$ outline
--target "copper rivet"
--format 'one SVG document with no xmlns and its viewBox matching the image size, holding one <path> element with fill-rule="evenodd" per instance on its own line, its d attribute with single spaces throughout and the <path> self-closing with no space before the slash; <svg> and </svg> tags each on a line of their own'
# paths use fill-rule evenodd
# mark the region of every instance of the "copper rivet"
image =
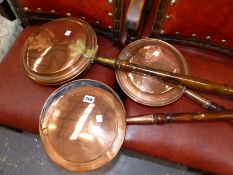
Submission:
<svg viewBox="0 0 233 175">
<path fill-rule="evenodd" d="M 106 1 L 110 4 L 112 4 L 112 0 L 108 0 Z"/>
<path fill-rule="evenodd" d="M 98 21 L 94 22 L 98 25 L 101 23 Z"/>
<path fill-rule="evenodd" d="M 55 10 L 50 10 L 51 13 L 56 13 Z"/>
<path fill-rule="evenodd" d="M 176 31 L 175 34 L 178 35 L 181 33 L 178 31 Z"/>
<path fill-rule="evenodd" d="M 193 32 L 192 37 L 196 37 L 198 35 L 194 33 Z"/>
<path fill-rule="evenodd" d="M 29 11 L 28 7 L 24 7 L 23 10 L 26 11 L 24 12 Z"/>
<path fill-rule="evenodd" d="M 37 8 L 37 12 L 41 12 L 43 10 L 41 8 Z"/>
<path fill-rule="evenodd" d="M 206 36 L 206 39 L 209 40 L 212 38 L 210 36 Z"/>
<path fill-rule="evenodd" d="M 71 13 L 67 12 L 66 14 L 67 16 L 71 16 Z"/>
<path fill-rule="evenodd" d="M 112 17 L 113 16 L 111 12 L 109 12 L 108 15 L 110 17 Z"/>
<path fill-rule="evenodd" d="M 224 39 L 222 39 L 221 42 L 224 43 L 227 41 Z"/>
<path fill-rule="evenodd" d="M 164 30 L 160 30 L 160 34 L 164 34 L 166 32 Z"/>
<path fill-rule="evenodd" d="M 176 0 L 171 0 L 171 4 L 172 6 L 176 5 Z"/>
<path fill-rule="evenodd" d="M 108 26 L 108 27 L 111 31 L 112 27 L 112 26 Z"/>
<path fill-rule="evenodd" d="M 80 17 L 84 20 L 87 18 L 83 16 L 84 17 Z"/>
<path fill-rule="evenodd" d="M 171 18 L 171 16 L 167 15 L 165 17 L 167 20 Z"/>
</svg>

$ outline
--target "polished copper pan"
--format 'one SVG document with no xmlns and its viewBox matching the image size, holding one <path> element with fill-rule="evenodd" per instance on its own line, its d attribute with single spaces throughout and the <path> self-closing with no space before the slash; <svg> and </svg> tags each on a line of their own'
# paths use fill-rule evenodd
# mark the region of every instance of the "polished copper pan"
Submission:
<svg viewBox="0 0 233 175">
<path fill-rule="evenodd" d="M 99 63 L 113 67 L 124 71 L 142 73 L 137 75 L 133 73 L 121 73 L 117 70 L 117 78 L 119 83 L 122 87 L 126 94 L 134 100 L 145 105 L 154 106 L 160 106 L 168 104 L 178 99 L 183 93 L 185 88 L 180 86 L 165 82 L 156 78 L 152 78 L 146 75 L 151 75 L 167 81 L 199 89 L 209 90 L 220 93 L 233 95 L 233 88 L 220 85 L 192 77 L 186 76 L 188 69 L 185 61 L 182 55 L 172 46 L 162 41 L 154 39 L 146 39 L 137 41 L 128 45 L 121 53 L 118 59 L 96 57 L 98 49 L 96 34 L 90 25 L 84 21 L 75 19 L 66 18 L 52 21 L 42 26 L 28 38 L 23 47 L 21 54 L 21 58 L 23 66 L 27 75 L 36 82 L 45 85 L 57 85 L 62 84 L 71 80 L 82 73 L 89 68 L 91 63 L 95 61 Z M 190 91 L 187 95 L 203 106 L 214 106 L 210 109 L 218 109 L 218 106 L 195 94 Z M 139 59 L 140 55 L 145 56 Z M 146 67 L 141 66 L 146 65 Z"/>
<path fill-rule="evenodd" d="M 40 117 L 39 131 L 44 148 L 50 159 L 58 165 L 64 168 L 72 171 L 81 172 L 93 170 L 103 166 L 109 162 L 115 157 L 123 143 L 126 130 L 126 124 L 156 124 L 188 122 L 215 121 L 228 121 L 233 119 L 233 111 L 228 111 L 212 113 L 170 114 L 151 114 L 143 116 L 127 118 L 125 110 L 121 100 L 113 90 L 107 86 L 99 82 L 91 80 L 77 80 L 68 83 L 58 89 L 48 98 L 43 107 Z"/>
<path fill-rule="evenodd" d="M 48 85 L 55 85 L 62 84 L 74 78 L 79 75 L 88 67 L 95 57 L 98 49 L 96 36 L 94 31 L 90 25 L 84 21 L 71 19 L 59 19 L 50 22 L 42 26 L 27 39 L 22 50 L 21 57 L 22 62 L 25 70 L 28 76 L 38 83 Z"/>
<path fill-rule="evenodd" d="M 123 49 L 117 59 L 126 60 L 131 63 L 135 64 L 168 71 L 170 72 L 179 73 L 186 75 L 188 74 L 188 67 L 184 58 L 180 52 L 172 46 L 164 41 L 153 39 L 141 39 L 130 44 L 124 49 Z M 155 77 L 147 76 L 149 75 L 135 73 L 116 70 L 116 75 L 118 82 L 123 90 L 129 97 L 135 101 L 145 105 L 152 106 L 163 106 L 171 103 L 175 101 L 184 93 L 185 87 L 177 86 L 176 84 L 161 80 Z"/>
<path fill-rule="evenodd" d="M 74 19 L 58 19 L 44 25 L 37 31 L 28 38 L 24 45 L 21 57 L 24 68 L 28 76 L 38 83 L 46 85 L 57 85 L 62 84 L 76 77 L 86 70 L 93 61 L 96 55 L 98 48 L 96 36 L 90 25 L 83 21 Z M 176 100 L 182 95 L 185 88 L 154 78 L 148 76 L 131 73 L 116 71 L 117 78 L 120 85 L 126 94 L 135 101 L 145 105 L 154 106 L 161 106 L 171 103 Z M 154 67 L 165 70 L 184 74 L 188 74 L 188 69 L 184 58 L 177 50 L 170 45 L 162 41 L 154 39 L 148 39 L 144 40 L 140 40 L 127 46 L 121 53 L 119 57 L 121 59 L 129 59 L 130 62 Z M 155 57 L 153 53 L 159 54 Z"/>
<path fill-rule="evenodd" d="M 54 162 L 62 167 L 72 171 L 76 171 L 80 172 L 87 171 L 103 166 L 114 158 L 119 150 L 123 142 L 126 128 L 125 119 L 125 109 L 120 99 L 112 89 L 98 82 L 90 80 L 80 80 L 71 82 L 61 87 L 57 90 L 49 97 L 44 106 L 40 116 L 40 136 L 45 149 L 48 155 Z"/>
</svg>

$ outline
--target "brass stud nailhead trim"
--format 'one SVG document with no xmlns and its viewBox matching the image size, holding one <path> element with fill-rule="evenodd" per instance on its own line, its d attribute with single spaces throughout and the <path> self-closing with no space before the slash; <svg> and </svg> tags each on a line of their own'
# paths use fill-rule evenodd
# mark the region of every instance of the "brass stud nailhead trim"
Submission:
<svg viewBox="0 0 233 175">
<path fill-rule="evenodd" d="M 176 31 L 175 34 L 178 35 L 181 33 L 178 31 Z"/>
<path fill-rule="evenodd" d="M 84 20 L 87 18 L 83 16 L 84 17 L 80 17 Z"/>
<path fill-rule="evenodd" d="M 25 12 L 29 11 L 28 7 L 24 7 L 23 9 Z"/>
<path fill-rule="evenodd" d="M 206 39 L 209 40 L 212 38 L 210 36 L 206 36 Z"/>
<path fill-rule="evenodd" d="M 222 43 L 226 43 L 226 40 L 224 39 L 221 40 Z"/>
<path fill-rule="evenodd" d="M 167 15 L 164 17 L 168 20 L 172 17 L 168 15 Z"/>
<path fill-rule="evenodd" d="M 195 37 L 198 35 L 194 33 L 190 36 Z"/>
<path fill-rule="evenodd" d="M 98 25 L 101 23 L 98 21 L 94 22 Z"/>
<path fill-rule="evenodd" d="M 109 17 L 112 17 L 113 15 L 110 11 L 108 14 Z"/>
<path fill-rule="evenodd" d="M 160 32 L 161 35 L 165 33 L 165 31 L 161 29 Z"/>
<path fill-rule="evenodd" d="M 110 4 L 112 4 L 112 0 L 108 0 L 106 1 Z"/>
<path fill-rule="evenodd" d="M 56 13 L 55 10 L 50 10 L 51 13 Z"/>
<path fill-rule="evenodd" d="M 43 10 L 41 8 L 37 8 L 37 12 L 41 12 Z"/>
<path fill-rule="evenodd" d="M 109 29 L 112 30 L 112 26 L 108 26 Z"/>
<path fill-rule="evenodd" d="M 176 0 L 171 0 L 171 4 L 172 6 L 176 5 Z"/>
<path fill-rule="evenodd" d="M 67 16 L 71 16 L 71 13 L 69 12 L 66 13 Z"/>
<path fill-rule="evenodd" d="M 130 38 L 131 40 L 135 40 L 135 37 L 131 36 Z"/>
</svg>

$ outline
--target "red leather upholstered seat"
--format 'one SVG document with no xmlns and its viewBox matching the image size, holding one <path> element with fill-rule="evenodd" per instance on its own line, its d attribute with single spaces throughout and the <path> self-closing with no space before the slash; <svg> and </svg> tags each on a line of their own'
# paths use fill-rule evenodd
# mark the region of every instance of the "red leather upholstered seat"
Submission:
<svg viewBox="0 0 233 175">
<path fill-rule="evenodd" d="M 228 123 L 216 122 L 212 123 L 170 124 L 159 126 L 128 126 L 124 144 L 124 148 L 140 152 L 206 171 L 221 174 L 233 174 L 233 125 Z M 233 30 L 230 27 L 226 29 L 219 28 L 214 31 L 212 29 L 216 27 L 210 20 L 205 18 L 209 15 L 215 19 L 218 14 L 222 14 L 229 15 L 227 25 L 232 26 L 230 22 L 232 17 L 227 12 L 231 12 L 229 8 L 233 2 L 226 1 L 226 10 L 219 11 L 218 9 L 223 2 L 219 0 L 214 1 L 210 0 L 201 3 L 210 4 L 207 9 L 207 5 L 200 7 L 196 12 L 204 13 L 203 21 L 201 15 L 190 17 L 193 13 L 192 9 L 196 10 L 199 6 L 197 0 L 187 1 L 183 0 L 177 1 L 159 1 L 153 0 L 152 7 L 142 31 L 143 37 L 149 37 L 153 29 L 153 36 L 168 40 L 179 41 L 180 43 L 202 45 L 206 43 L 208 47 L 212 44 L 211 50 L 219 46 L 218 51 L 222 49 L 228 49 L 223 51 L 232 54 L 232 39 L 228 32 Z M 38 122 L 40 111 L 47 97 L 54 91 L 56 87 L 47 87 L 35 84 L 24 73 L 20 61 L 20 52 L 25 39 L 38 27 L 27 27 L 16 41 L 0 66 L 0 123 L 36 133 L 38 132 Z M 190 46 L 174 45 L 185 57 L 189 67 L 191 75 L 222 83 L 228 84 L 233 86 L 233 61 L 231 57 L 226 56 L 204 49 L 198 49 Z M 199 106 L 184 96 L 173 104 L 164 107 L 154 108 L 140 105 L 127 98 L 125 100 L 125 104 L 128 116 L 133 116 L 153 113 L 156 112 L 172 113 L 183 112 L 199 112 L 204 110 Z M 113 70 L 99 65 L 94 65 L 84 77 L 101 81 L 113 87 L 115 83 L 115 75 Z M 118 49 L 112 47 L 112 42 L 102 37 L 98 37 L 98 42 L 100 46 L 99 55 L 110 57 L 115 57 L 120 53 Z M 207 97 L 229 109 L 233 109 L 233 98 L 222 96 L 217 96 L 213 94 L 201 93 L 203 96 Z M 21 11 L 27 4 L 29 11 L 24 9 L 26 16 L 30 17 L 31 12 L 38 11 L 37 15 L 51 10 L 44 2 L 42 7 L 42 12 L 37 9 L 30 1 L 19 0 L 17 1 L 21 6 Z M 118 37 L 117 40 L 124 40 L 120 33 L 123 26 L 118 26 L 123 15 L 117 13 L 113 14 L 121 17 L 116 20 L 117 32 L 113 30 L 114 35 Z M 105 15 L 102 24 L 104 28 L 111 24 L 110 16 Z M 162 19 L 158 26 L 154 25 L 155 19 L 158 15 Z M 59 6 L 58 11 L 62 15 L 68 15 Z M 189 18 L 195 22 L 195 26 L 189 23 Z M 215 17 L 210 13 L 217 9 L 219 13 L 214 13 Z M 158 11 L 162 14 L 157 15 L 157 8 L 164 7 Z M 90 17 L 89 20 L 94 23 L 96 19 Z M 225 24 L 218 19 L 217 24 Z M 109 6 L 106 0 L 105 5 Z M 209 32 L 210 28 L 212 28 L 210 35 Z M 211 35 L 212 39 L 206 36 Z M 206 27 L 201 25 L 206 23 Z M 187 28 L 196 30 L 187 30 Z"/>
</svg>

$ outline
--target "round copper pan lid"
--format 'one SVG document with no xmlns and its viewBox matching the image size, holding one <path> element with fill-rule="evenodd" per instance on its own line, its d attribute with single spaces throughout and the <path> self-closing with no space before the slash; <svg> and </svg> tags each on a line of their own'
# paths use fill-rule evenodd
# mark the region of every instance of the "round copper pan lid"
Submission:
<svg viewBox="0 0 233 175">
<path fill-rule="evenodd" d="M 22 62 L 28 76 L 37 82 L 43 84 L 60 84 L 68 81 L 78 75 L 85 70 L 85 69 L 95 57 L 97 50 L 97 41 L 95 33 L 91 26 L 87 23 L 80 20 L 64 18 L 52 21 L 42 26 L 28 38 L 24 45 L 21 55 Z"/>
<path fill-rule="evenodd" d="M 127 60 L 132 63 L 168 71 L 176 73 L 188 74 L 188 68 L 186 62 L 184 58 L 179 51 L 169 44 L 160 40 L 154 39 L 141 39 L 130 44 L 123 49 L 118 58 L 118 59 Z M 145 75 L 127 72 L 116 70 L 116 75 L 118 82 L 123 90 L 130 98 L 139 103 L 150 106 L 163 106 L 171 103 L 178 99 L 183 93 L 186 87 L 181 87 L 164 81 L 157 78 Z"/>
<path fill-rule="evenodd" d="M 61 87 L 50 96 L 43 107 L 40 118 L 40 127 L 39 125 L 41 139 L 48 156 L 57 164 L 66 169 L 79 172 L 87 171 L 95 169 L 104 165 L 113 159 L 119 150 L 123 142 L 126 128 L 125 117 L 125 112 L 123 104 L 113 90 L 105 85 L 95 81 L 89 80 L 76 80 L 78 81 L 73 81 Z"/>
</svg>

